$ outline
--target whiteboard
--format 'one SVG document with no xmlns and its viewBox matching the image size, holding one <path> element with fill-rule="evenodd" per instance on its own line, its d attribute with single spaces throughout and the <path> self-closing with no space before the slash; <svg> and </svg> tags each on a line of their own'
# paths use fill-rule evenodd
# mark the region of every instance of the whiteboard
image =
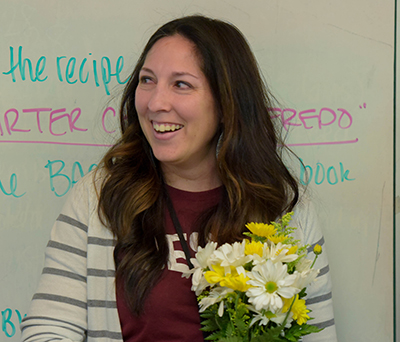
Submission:
<svg viewBox="0 0 400 342">
<path fill-rule="evenodd" d="M 173 18 L 188 14 L 201 13 L 230 21 L 239 27 L 248 39 L 255 53 L 268 84 L 280 103 L 275 120 L 281 120 L 290 132 L 288 143 L 301 158 L 311 175 L 308 186 L 317 206 L 330 258 L 336 326 L 339 341 L 394 341 L 393 293 L 393 111 L 394 1 L 350 0 L 268 0 L 238 1 L 140 0 L 26 1 L 2 0 L 0 17 L 0 142 L 1 163 L 0 174 L 0 307 L 2 323 L 0 341 L 19 341 L 19 320 L 27 310 L 42 268 L 44 253 L 50 230 L 72 185 L 96 163 L 118 135 L 115 113 L 124 80 L 132 68 L 146 41 L 158 26 Z M 300 164 L 293 165 L 299 178 L 307 182 Z"/>
<path fill-rule="evenodd" d="M 395 323 L 397 330 L 400 326 L 400 298 L 398 294 L 400 290 L 400 254 L 398 250 L 400 249 L 400 234 L 398 233 L 400 230 L 400 172 L 399 168 L 400 162 L 400 141 L 399 137 L 400 129 L 400 121 L 397 117 L 398 108 L 400 104 L 398 99 L 400 98 L 400 86 L 399 82 L 400 78 L 400 71 L 397 57 L 395 68 L 396 73 L 395 78 L 396 89 L 395 96 L 395 102 L 394 102 L 396 110 L 394 114 L 395 122 L 395 152 L 394 156 L 395 160 L 394 176 L 395 180 L 395 196 L 394 206 L 395 222 L 394 229 L 396 233 L 395 236 L 395 244 L 396 248 L 395 253 L 395 289 L 396 293 L 395 302 Z M 396 43 L 396 53 L 399 57 L 398 37 Z M 399 37 L 400 30 L 397 22 L 396 31 L 396 35 Z M 400 12 L 397 7 L 396 18 L 398 18 Z M 397 336 L 400 336 L 397 331 Z"/>
</svg>

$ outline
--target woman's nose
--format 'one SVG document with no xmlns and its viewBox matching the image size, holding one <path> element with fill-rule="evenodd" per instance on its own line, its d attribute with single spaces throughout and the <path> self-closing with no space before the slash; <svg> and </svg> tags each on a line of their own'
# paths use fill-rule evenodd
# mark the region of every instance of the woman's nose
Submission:
<svg viewBox="0 0 400 342">
<path fill-rule="evenodd" d="M 160 112 L 164 111 L 168 112 L 170 111 L 172 106 L 170 93 L 167 86 L 159 84 L 157 84 L 152 91 L 151 94 L 148 104 L 148 107 L 150 111 L 155 112 Z"/>
</svg>

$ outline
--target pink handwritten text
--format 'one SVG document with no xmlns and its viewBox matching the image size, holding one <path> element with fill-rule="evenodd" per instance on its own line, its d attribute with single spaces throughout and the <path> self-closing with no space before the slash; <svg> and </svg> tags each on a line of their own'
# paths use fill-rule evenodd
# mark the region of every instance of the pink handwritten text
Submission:
<svg viewBox="0 0 400 342">
<path fill-rule="evenodd" d="M 12 108 L 5 111 L 3 117 L 3 123 L 0 115 L 0 136 L 16 136 L 21 137 L 21 134 L 25 136 L 30 133 L 50 133 L 51 136 L 56 137 L 62 136 L 76 132 L 86 132 L 89 130 L 84 127 L 80 119 L 83 115 L 81 108 L 77 107 L 70 110 L 63 108 L 54 109 L 49 107 L 42 107 L 38 108 L 34 108 L 20 109 Z M 102 127 L 106 133 L 111 134 L 117 131 L 109 127 L 115 126 L 113 122 L 117 120 L 115 108 L 107 107 L 101 115 Z M 12 143 L 25 141 L 11 140 L 0 140 L 0 142 L 5 142 Z"/>
<path fill-rule="evenodd" d="M 323 106 L 318 112 L 316 109 L 310 109 L 299 111 L 289 108 L 282 109 L 280 108 L 272 108 L 273 112 L 278 114 L 273 115 L 272 118 L 278 118 L 280 119 L 285 130 L 288 130 L 290 126 L 295 126 L 299 127 L 301 126 L 305 129 L 311 129 L 317 127 L 321 129 L 328 126 L 335 125 L 341 129 L 346 129 L 350 128 L 353 122 L 352 116 L 346 109 L 338 108 L 337 111 Z"/>
</svg>

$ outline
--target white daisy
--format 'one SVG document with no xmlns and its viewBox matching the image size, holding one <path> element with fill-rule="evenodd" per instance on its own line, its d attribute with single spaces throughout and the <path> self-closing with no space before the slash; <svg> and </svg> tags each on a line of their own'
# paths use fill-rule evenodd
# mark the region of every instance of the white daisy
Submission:
<svg viewBox="0 0 400 342">
<path fill-rule="evenodd" d="M 197 297 L 198 296 L 203 292 L 203 290 L 206 288 L 211 285 L 207 282 L 207 281 L 204 276 L 203 270 L 200 268 L 196 268 L 194 274 L 193 272 L 192 281 L 192 285 L 191 290 L 195 292 Z"/>
<path fill-rule="evenodd" d="M 257 314 L 253 316 L 253 318 L 249 326 L 250 327 L 256 323 L 259 322 L 259 325 L 267 325 L 269 323 L 270 319 L 268 316 L 260 312 L 257 312 Z"/>
<path fill-rule="evenodd" d="M 192 258 L 191 260 L 194 266 L 195 267 L 182 275 L 182 276 L 187 278 L 192 274 L 192 291 L 196 291 L 195 292 L 198 297 L 201 293 L 209 284 L 204 277 L 204 269 L 211 267 L 211 258 L 210 258 L 213 254 L 217 246 L 217 242 L 208 242 L 204 248 L 199 246 L 196 255 L 196 259 Z"/>
<path fill-rule="evenodd" d="M 221 301 L 225 298 L 227 294 L 233 292 L 234 290 L 229 288 L 223 287 L 214 287 L 210 292 L 209 296 L 203 298 L 199 303 L 200 308 L 199 312 L 203 312 L 210 306 Z M 220 304 L 219 310 L 219 314 L 222 309 L 222 314 L 223 312 L 223 306 L 221 310 L 221 305 L 223 305 L 224 304 Z"/>
<path fill-rule="evenodd" d="M 287 273 L 287 266 L 279 262 L 275 263 L 268 259 L 266 263 L 254 266 L 253 270 L 246 274 L 252 279 L 247 282 L 254 287 L 247 290 L 246 294 L 249 298 L 249 302 L 253 304 L 256 310 L 261 311 L 262 309 L 275 313 L 284 306 L 281 297 L 290 298 L 301 291 L 299 289 L 293 286 L 292 286 L 296 279 L 296 275 Z"/>
<path fill-rule="evenodd" d="M 282 325 L 287 315 L 287 311 L 286 313 L 279 312 L 275 314 L 274 317 L 271 317 L 271 321 L 279 325 Z M 293 313 L 291 312 L 290 311 L 285 325 L 285 328 L 290 328 L 292 324 L 291 324 L 293 320 Z"/>
<path fill-rule="evenodd" d="M 267 259 L 271 259 L 274 263 L 279 262 L 286 263 L 291 262 L 297 259 L 299 255 L 295 254 L 287 254 L 292 246 L 290 245 L 285 245 L 280 242 L 277 244 L 271 243 L 270 247 L 265 251 L 265 256 Z"/>
<path fill-rule="evenodd" d="M 250 327 L 256 323 L 257 322 L 259 322 L 259 325 L 266 325 L 269 323 L 271 316 L 273 316 L 275 315 L 269 312 L 266 312 L 262 310 L 260 311 L 256 310 L 254 306 L 252 305 L 248 305 L 247 308 L 251 311 L 257 314 L 253 315 L 253 318 L 249 326 Z"/>
<path fill-rule="evenodd" d="M 272 241 L 269 246 L 266 242 L 263 248 L 263 254 L 264 255 L 260 256 L 256 254 L 252 255 L 253 259 L 253 263 L 256 265 L 265 263 L 269 259 L 275 263 L 276 262 L 288 263 L 293 261 L 297 259 L 299 255 L 295 254 L 287 254 L 292 246 L 283 244 L 280 242 L 275 245 Z"/>
<path fill-rule="evenodd" d="M 203 248 L 199 246 L 196 255 L 196 259 L 199 264 L 200 267 L 204 269 L 205 268 L 210 267 L 211 263 L 210 258 L 215 251 L 217 246 L 217 242 L 208 242 L 204 248 Z"/>
<path fill-rule="evenodd" d="M 287 312 L 284 313 L 280 310 L 275 313 L 273 313 L 270 311 L 261 310 L 261 311 L 256 310 L 254 306 L 252 305 L 248 305 L 248 309 L 255 313 L 252 320 L 250 324 L 250 327 L 259 321 L 258 325 L 267 325 L 270 321 L 274 322 L 279 325 L 281 325 L 287 316 L 286 326 L 285 324 L 286 329 L 291 327 L 291 322 L 294 320 L 292 319 L 293 313 L 291 312 L 287 313 Z"/>
<path fill-rule="evenodd" d="M 319 273 L 319 270 L 311 269 L 310 269 L 300 272 L 294 272 L 294 275 L 296 275 L 296 280 L 293 285 L 294 286 L 300 289 L 302 289 L 306 287 L 312 283 L 315 280 Z"/>
<path fill-rule="evenodd" d="M 228 267 L 232 266 L 235 267 L 242 266 L 251 261 L 253 257 L 245 255 L 245 247 L 246 243 L 244 239 L 241 243 L 237 242 L 230 244 L 227 243 L 221 246 L 214 252 L 213 257 L 213 263 L 218 264 L 223 267 Z"/>
<path fill-rule="evenodd" d="M 312 264 L 312 261 L 304 257 L 296 264 L 296 269 L 298 272 L 302 272 L 310 269 Z"/>
</svg>

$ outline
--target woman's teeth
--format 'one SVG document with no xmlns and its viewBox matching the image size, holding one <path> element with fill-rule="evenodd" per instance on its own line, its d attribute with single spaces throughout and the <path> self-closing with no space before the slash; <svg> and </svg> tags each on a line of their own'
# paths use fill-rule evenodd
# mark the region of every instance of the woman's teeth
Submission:
<svg viewBox="0 0 400 342">
<path fill-rule="evenodd" d="M 181 125 L 177 125 L 173 124 L 172 125 L 168 124 L 159 124 L 153 123 L 153 127 L 156 131 L 161 133 L 166 132 L 172 132 L 180 129 L 184 126 Z"/>
</svg>

